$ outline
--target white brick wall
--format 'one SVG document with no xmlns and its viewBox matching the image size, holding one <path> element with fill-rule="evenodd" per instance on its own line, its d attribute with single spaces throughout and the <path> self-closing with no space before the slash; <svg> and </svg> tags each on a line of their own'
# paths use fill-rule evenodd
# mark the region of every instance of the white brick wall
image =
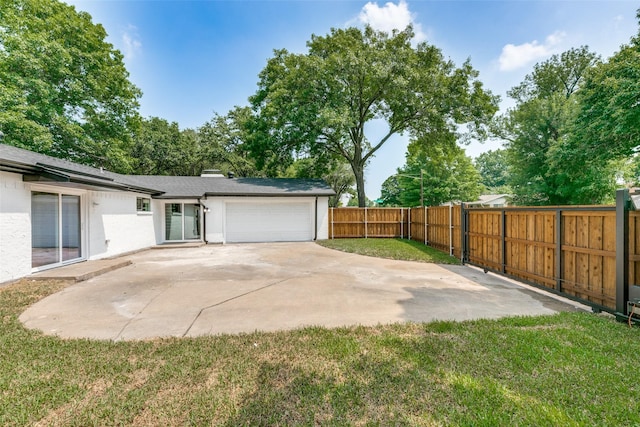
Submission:
<svg viewBox="0 0 640 427">
<path fill-rule="evenodd" d="M 152 213 L 143 212 L 139 214 L 136 210 L 136 197 L 149 197 L 134 193 L 113 192 L 107 191 L 103 192 L 91 191 L 88 197 L 88 213 L 89 259 L 96 259 L 113 256 L 123 253 L 150 247 L 156 244 L 156 236 L 154 228 L 154 216 L 162 213 L 153 210 L 158 208 L 156 203 L 151 204 Z"/>
<path fill-rule="evenodd" d="M 31 273 L 31 236 L 30 213 L 30 191 L 27 185 L 23 183 L 21 175 L 4 172 L 0 172 L 0 283 L 17 279 Z"/>
<path fill-rule="evenodd" d="M 73 190 L 74 194 L 81 194 L 83 206 L 82 224 L 84 233 L 82 254 L 88 259 L 97 259 L 116 255 L 153 246 L 158 242 L 154 225 L 154 211 L 160 208 L 160 203 L 152 203 L 152 213 L 137 213 L 136 208 L 136 198 L 143 195 L 113 191 L 81 191 Z M 40 191 L 67 193 L 71 191 L 62 187 L 33 185 L 23 182 L 20 174 L 0 172 L 0 283 L 15 280 L 28 275 L 32 272 L 31 263 L 31 192 L 34 188 Z"/>
</svg>

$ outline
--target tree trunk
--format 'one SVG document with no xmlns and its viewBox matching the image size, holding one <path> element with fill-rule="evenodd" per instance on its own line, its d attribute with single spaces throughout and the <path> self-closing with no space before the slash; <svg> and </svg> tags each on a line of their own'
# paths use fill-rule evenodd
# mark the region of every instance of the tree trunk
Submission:
<svg viewBox="0 0 640 427">
<path fill-rule="evenodd" d="M 352 169 L 353 169 L 356 181 L 358 204 L 359 207 L 366 207 L 365 183 L 364 180 L 364 165 L 356 164 L 352 164 Z"/>
</svg>

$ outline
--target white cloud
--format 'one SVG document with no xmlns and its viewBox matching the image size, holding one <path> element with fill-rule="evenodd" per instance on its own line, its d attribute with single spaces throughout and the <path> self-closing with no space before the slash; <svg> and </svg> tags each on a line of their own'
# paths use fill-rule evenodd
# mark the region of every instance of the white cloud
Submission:
<svg viewBox="0 0 640 427">
<path fill-rule="evenodd" d="M 508 44 L 503 47 L 499 60 L 499 69 L 502 71 L 511 71 L 526 66 L 539 59 L 547 57 L 556 52 L 556 48 L 564 39 L 566 35 L 564 32 L 557 31 L 546 37 L 545 41 L 542 45 L 536 40 L 518 45 Z"/>
<path fill-rule="evenodd" d="M 420 42 L 426 40 L 426 35 L 422 30 L 421 24 L 415 22 L 415 15 L 410 12 L 408 5 L 405 0 L 399 0 L 398 4 L 391 2 L 387 2 L 384 6 L 380 7 L 377 3 L 369 2 L 363 7 L 357 19 L 362 23 L 369 25 L 376 30 L 391 33 L 394 29 L 403 30 L 412 23 L 415 34 L 414 42 Z"/>
<path fill-rule="evenodd" d="M 624 21 L 624 16 L 622 15 L 617 15 L 613 20 L 614 24 L 614 28 L 617 30 L 619 29 L 621 25 Z"/>
<path fill-rule="evenodd" d="M 129 25 L 127 29 L 123 32 L 121 41 L 122 39 L 123 52 L 124 58 L 130 60 L 135 58 L 142 50 L 142 44 L 137 33 L 137 29 L 134 25 Z"/>
</svg>

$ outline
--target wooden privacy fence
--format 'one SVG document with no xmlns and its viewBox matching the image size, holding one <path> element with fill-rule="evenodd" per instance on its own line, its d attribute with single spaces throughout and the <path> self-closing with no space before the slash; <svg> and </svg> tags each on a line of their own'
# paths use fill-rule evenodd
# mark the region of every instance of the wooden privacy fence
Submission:
<svg viewBox="0 0 640 427">
<path fill-rule="evenodd" d="M 330 208 L 330 213 L 329 238 L 367 238 L 371 237 L 382 238 L 386 238 L 397 237 L 404 238 L 408 236 L 407 227 L 409 223 L 408 217 L 410 209 L 406 208 L 368 208 Z"/>
<path fill-rule="evenodd" d="M 461 206 L 439 206 L 437 207 L 411 208 L 331 208 L 329 218 L 330 223 L 329 238 L 391 238 L 396 237 L 416 240 L 457 257 L 461 256 L 460 221 Z"/>
<path fill-rule="evenodd" d="M 505 207 L 499 208 L 467 208 L 463 205 L 416 208 L 332 208 L 330 212 L 330 238 L 361 237 L 397 237 L 415 240 L 452 255 L 468 263 L 545 288 L 602 309 L 628 314 L 627 301 L 640 300 L 640 211 L 631 210 L 628 191 L 622 189 L 618 193 L 616 206 Z"/>
<path fill-rule="evenodd" d="M 559 292 L 590 303 L 612 309 L 616 309 L 616 208 L 608 207 L 507 208 L 491 209 L 469 209 L 466 213 L 466 262 Z"/>
</svg>

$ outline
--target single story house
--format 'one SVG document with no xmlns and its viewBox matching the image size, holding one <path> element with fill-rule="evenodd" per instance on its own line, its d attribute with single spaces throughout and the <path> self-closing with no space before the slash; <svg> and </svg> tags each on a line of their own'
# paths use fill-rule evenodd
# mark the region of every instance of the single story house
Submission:
<svg viewBox="0 0 640 427">
<path fill-rule="evenodd" d="M 469 207 L 504 207 L 510 205 L 510 195 L 506 194 L 496 194 L 492 195 L 481 195 L 479 200 L 471 202 L 465 203 Z"/>
<path fill-rule="evenodd" d="M 328 198 L 336 193 L 322 180 L 254 178 L 228 178 L 220 175 L 186 176 L 140 176 L 119 174 L 28 151 L 0 143 L 0 283 L 23 277 L 35 272 L 76 262 L 114 256 L 169 242 L 186 242 L 199 241 L 209 243 L 295 241 L 310 241 L 328 238 Z"/>
</svg>

